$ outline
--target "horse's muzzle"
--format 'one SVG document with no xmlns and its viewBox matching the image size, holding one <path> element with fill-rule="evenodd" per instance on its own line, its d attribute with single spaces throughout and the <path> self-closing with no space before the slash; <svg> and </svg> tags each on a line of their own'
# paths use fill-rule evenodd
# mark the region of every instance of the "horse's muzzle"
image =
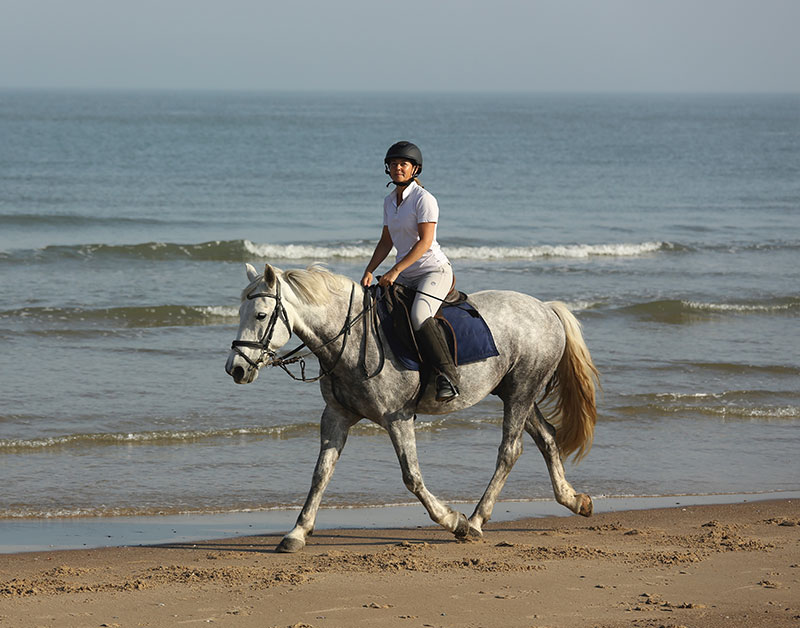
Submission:
<svg viewBox="0 0 800 628">
<path fill-rule="evenodd" d="M 225 370 L 233 379 L 236 384 L 248 384 L 253 382 L 258 376 L 258 369 L 252 367 L 244 362 L 238 354 L 232 353 L 229 357 L 226 364 Z"/>
</svg>

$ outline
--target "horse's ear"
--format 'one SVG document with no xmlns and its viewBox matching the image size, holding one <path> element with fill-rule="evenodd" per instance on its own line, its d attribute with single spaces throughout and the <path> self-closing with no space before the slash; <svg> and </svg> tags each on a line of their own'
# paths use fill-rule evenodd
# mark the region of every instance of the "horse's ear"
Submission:
<svg viewBox="0 0 800 628">
<path fill-rule="evenodd" d="M 246 263 L 246 271 L 248 279 L 252 282 L 256 280 L 259 276 L 259 274 L 255 267 L 249 263 Z"/>
<path fill-rule="evenodd" d="M 264 277 L 266 283 L 269 288 L 273 287 L 277 281 L 277 276 L 273 268 L 269 264 L 265 264 Z"/>
</svg>

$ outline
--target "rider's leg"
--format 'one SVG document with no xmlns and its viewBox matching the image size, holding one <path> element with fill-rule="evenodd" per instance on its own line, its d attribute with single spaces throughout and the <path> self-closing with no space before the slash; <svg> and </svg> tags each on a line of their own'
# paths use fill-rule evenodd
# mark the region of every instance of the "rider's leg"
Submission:
<svg viewBox="0 0 800 628">
<path fill-rule="evenodd" d="M 436 315 L 450 290 L 453 283 L 453 272 L 450 264 L 446 264 L 421 276 L 414 278 L 406 283 L 417 290 L 410 312 L 412 326 L 415 331 L 419 330 L 423 323 L 428 319 Z"/>
<path fill-rule="evenodd" d="M 433 317 L 439 310 L 442 302 L 449 292 L 453 281 L 452 268 L 448 263 L 439 268 L 416 279 L 413 284 L 417 291 L 411 310 L 411 321 L 423 359 L 436 371 L 436 400 L 441 401 L 449 401 L 458 396 L 458 373 L 454 363 L 442 329 Z"/>
<path fill-rule="evenodd" d="M 424 360 L 436 373 L 436 401 L 449 401 L 456 398 L 459 393 L 458 387 L 459 383 L 458 372 L 454 362 L 442 328 L 435 318 L 428 318 L 416 332 L 417 342 Z"/>
</svg>

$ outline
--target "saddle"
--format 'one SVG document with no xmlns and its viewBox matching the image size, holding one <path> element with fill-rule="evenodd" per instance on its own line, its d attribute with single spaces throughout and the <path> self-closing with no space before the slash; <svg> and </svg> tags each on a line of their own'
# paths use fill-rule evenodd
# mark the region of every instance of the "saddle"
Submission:
<svg viewBox="0 0 800 628">
<path fill-rule="evenodd" d="M 435 315 L 435 319 L 441 326 L 456 365 L 468 364 L 499 355 L 490 330 L 485 321 L 466 295 L 453 287 Z M 394 283 L 387 289 L 378 288 L 378 316 L 384 333 L 393 352 L 405 367 L 414 370 L 421 370 L 423 362 L 411 324 L 410 311 L 416 293 L 414 289 Z"/>
</svg>

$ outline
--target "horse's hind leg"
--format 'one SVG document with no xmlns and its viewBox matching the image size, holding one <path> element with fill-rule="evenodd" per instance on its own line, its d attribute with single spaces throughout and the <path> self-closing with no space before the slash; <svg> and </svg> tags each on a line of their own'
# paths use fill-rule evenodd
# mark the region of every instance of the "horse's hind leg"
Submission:
<svg viewBox="0 0 800 628">
<path fill-rule="evenodd" d="M 284 537 L 276 548 L 277 552 L 297 552 L 305 546 L 307 536 L 313 533 L 316 516 L 324 491 L 330 481 L 337 461 L 345 444 L 350 427 L 360 419 L 356 417 L 352 417 L 334 409 L 329 404 L 323 412 L 320 429 L 321 442 L 319 455 L 312 479 L 312 485 L 304 505 L 298 517 L 295 527 Z"/>
<path fill-rule="evenodd" d="M 386 426 L 396 452 L 401 467 L 404 484 L 420 501 L 425 507 L 431 519 L 460 538 L 466 537 L 469 530 L 469 525 L 464 514 L 454 510 L 444 504 L 428 491 L 424 483 L 418 461 L 413 417 L 409 418 L 394 418 L 388 421 Z"/>
<path fill-rule="evenodd" d="M 482 527 L 490 518 L 497 499 L 515 463 L 523 451 L 522 440 L 522 432 L 525 425 L 525 414 L 521 407 L 516 407 L 513 403 L 506 401 L 504 407 L 504 415 L 502 439 L 498 451 L 495 470 L 489 484 L 469 520 L 470 526 L 470 535 L 476 537 L 482 537 Z"/>
<path fill-rule="evenodd" d="M 560 453 L 554 437 L 555 429 L 544 417 L 536 404 L 534 404 L 535 415 L 527 420 L 525 424 L 525 429 L 533 438 L 544 457 L 550 476 L 554 492 L 557 502 L 565 506 L 573 512 L 587 517 L 592 514 L 593 506 L 590 495 L 577 493 L 566 479 Z"/>
</svg>

